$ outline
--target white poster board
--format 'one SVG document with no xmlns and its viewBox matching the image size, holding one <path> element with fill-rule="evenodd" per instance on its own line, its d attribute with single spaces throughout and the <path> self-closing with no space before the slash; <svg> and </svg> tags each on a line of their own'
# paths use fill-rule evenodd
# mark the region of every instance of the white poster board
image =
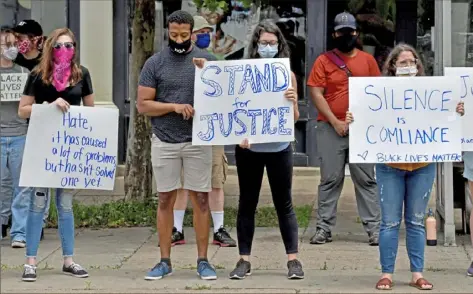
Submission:
<svg viewBox="0 0 473 294">
<path fill-rule="evenodd" d="M 28 73 L 4 73 L 0 75 L 0 101 L 3 102 L 18 101 L 20 100 L 28 77 Z"/>
<path fill-rule="evenodd" d="M 64 113 L 54 104 L 42 105 L 34 104 L 26 139 L 19 186 L 78 189 L 113 190 L 117 164 L 118 130 L 118 109 L 71 106 L 68 112 Z"/>
<path fill-rule="evenodd" d="M 465 115 L 461 119 L 463 128 L 462 137 L 462 151 L 473 151 L 473 68 L 467 67 L 460 67 L 456 68 L 446 67 L 444 71 L 445 76 L 455 76 L 461 78 L 461 84 L 460 99 L 464 101 Z"/>
<path fill-rule="evenodd" d="M 461 134 L 462 130 L 460 116 L 456 111 L 456 107 L 460 99 L 460 79 L 452 77 L 350 77 L 349 82 L 349 108 L 354 117 L 354 121 L 349 127 L 349 158 L 351 163 L 406 163 L 429 162 L 444 162 L 461 161 Z"/>
<path fill-rule="evenodd" d="M 248 138 L 250 143 L 289 142 L 294 140 L 294 119 L 292 103 L 283 96 L 285 92 L 291 85 L 291 75 L 289 59 L 272 58 L 274 59 L 256 59 L 206 62 L 202 69 L 196 69 L 194 105 L 195 112 L 193 120 L 193 145 L 225 145 L 240 144 L 244 138 Z"/>
</svg>

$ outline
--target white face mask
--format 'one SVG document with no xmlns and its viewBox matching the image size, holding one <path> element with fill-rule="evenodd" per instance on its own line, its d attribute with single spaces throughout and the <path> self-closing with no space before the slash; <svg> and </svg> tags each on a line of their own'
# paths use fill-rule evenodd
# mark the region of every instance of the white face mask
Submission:
<svg viewBox="0 0 473 294">
<path fill-rule="evenodd" d="M 17 47 L 12 46 L 12 47 L 5 48 L 1 53 L 2 57 L 3 57 L 8 60 L 13 61 L 15 60 L 18 54 L 18 50 Z"/>
<path fill-rule="evenodd" d="M 271 58 L 275 57 L 278 53 L 278 45 L 273 45 L 267 44 L 269 45 L 264 45 L 258 44 L 258 54 L 259 54 L 261 58 Z"/>
<path fill-rule="evenodd" d="M 397 67 L 396 70 L 396 76 L 416 76 L 418 72 L 418 71 L 416 66 L 409 66 L 405 67 Z"/>
</svg>

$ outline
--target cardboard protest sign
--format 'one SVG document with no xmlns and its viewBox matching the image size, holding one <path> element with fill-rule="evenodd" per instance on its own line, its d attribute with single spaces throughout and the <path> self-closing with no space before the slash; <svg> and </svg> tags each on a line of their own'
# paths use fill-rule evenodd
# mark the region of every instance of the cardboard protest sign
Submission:
<svg viewBox="0 0 473 294">
<path fill-rule="evenodd" d="M 80 189 L 113 190 L 116 170 L 118 163 L 117 155 L 118 141 L 118 109 L 71 106 L 68 112 L 64 113 L 55 105 L 42 105 L 34 104 L 27 135 L 20 178 L 20 186 L 57 188 Z"/>
<path fill-rule="evenodd" d="M 466 67 L 452 68 L 448 67 L 444 69 L 445 76 L 453 76 L 457 77 L 461 79 L 461 84 L 460 99 L 464 102 L 465 114 L 461 119 L 462 123 L 462 139 L 461 139 L 463 151 L 473 151 L 473 85 L 473 68 Z"/>
<path fill-rule="evenodd" d="M 428 162 L 446 162 L 461 161 L 461 137 L 462 132 L 461 117 L 456 111 L 456 107 L 460 99 L 460 79 L 453 77 L 350 77 L 349 82 L 349 108 L 354 117 L 354 122 L 349 127 L 349 159 L 351 163 L 405 163 Z"/>
<path fill-rule="evenodd" d="M 241 143 L 243 139 L 248 138 L 250 143 L 289 142 L 294 140 L 294 119 L 292 103 L 284 97 L 284 93 L 291 85 L 291 75 L 289 59 L 258 59 L 223 61 L 206 62 L 203 69 L 196 69 L 194 105 L 195 112 L 193 120 L 193 145 L 228 145 Z"/>
</svg>

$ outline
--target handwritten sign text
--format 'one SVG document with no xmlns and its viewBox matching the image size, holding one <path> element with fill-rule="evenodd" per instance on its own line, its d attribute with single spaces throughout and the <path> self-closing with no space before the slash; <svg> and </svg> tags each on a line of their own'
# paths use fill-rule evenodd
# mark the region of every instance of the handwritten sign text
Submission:
<svg viewBox="0 0 473 294">
<path fill-rule="evenodd" d="M 252 59 L 250 60 L 242 60 L 207 62 L 203 69 L 196 69 L 194 105 L 195 111 L 193 123 L 193 145 L 220 145 L 239 144 L 244 138 L 248 138 L 251 143 L 284 142 L 294 140 L 294 120 L 292 103 L 284 97 L 284 93 L 291 85 L 291 76 L 289 59 Z"/>
<path fill-rule="evenodd" d="M 68 112 L 63 113 L 54 105 L 34 105 L 28 131 L 24 153 L 20 182 L 21 186 L 79 189 L 113 190 L 115 174 L 118 163 L 117 159 L 118 133 L 118 110 L 111 109 L 72 106 Z"/>
<path fill-rule="evenodd" d="M 456 112 L 456 107 L 460 99 L 460 82 L 459 78 L 435 77 L 384 77 L 362 78 L 358 77 L 349 79 L 349 108 L 354 117 L 354 121 L 349 128 L 350 149 L 349 153 L 350 163 L 396 163 L 419 162 L 444 162 L 461 161 L 461 125 L 460 116 Z"/>
</svg>

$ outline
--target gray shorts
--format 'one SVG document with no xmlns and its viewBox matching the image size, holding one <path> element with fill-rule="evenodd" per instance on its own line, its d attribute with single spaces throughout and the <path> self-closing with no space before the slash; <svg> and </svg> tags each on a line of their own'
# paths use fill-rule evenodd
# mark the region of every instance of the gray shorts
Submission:
<svg viewBox="0 0 473 294">
<path fill-rule="evenodd" d="M 462 159 L 463 157 L 464 165 L 464 170 L 463 177 L 470 181 L 473 181 L 473 151 L 466 151 L 468 152 L 463 152 Z"/>
<path fill-rule="evenodd" d="M 195 146 L 190 142 L 173 144 L 162 142 L 153 134 L 152 139 L 151 154 L 154 176 L 158 192 L 168 192 L 180 189 L 184 189 L 199 192 L 211 192 L 212 159 L 212 146 Z M 182 173 L 182 183 L 181 180 L 181 171 Z"/>
</svg>

